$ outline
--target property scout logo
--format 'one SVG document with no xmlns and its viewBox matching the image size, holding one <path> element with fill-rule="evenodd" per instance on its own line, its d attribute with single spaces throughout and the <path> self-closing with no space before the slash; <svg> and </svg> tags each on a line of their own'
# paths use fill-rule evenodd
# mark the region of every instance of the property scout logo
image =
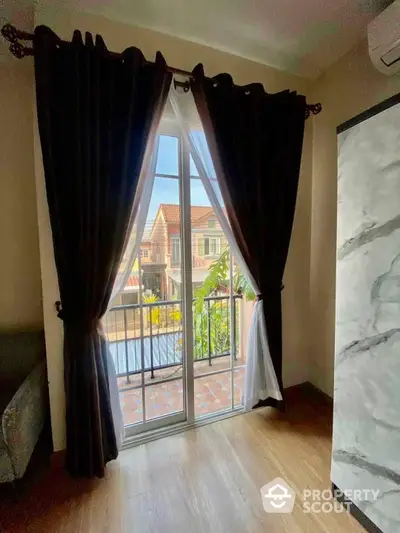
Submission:
<svg viewBox="0 0 400 533">
<path fill-rule="evenodd" d="M 295 500 L 295 491 L 281 478 L 276 478 L 261 488 L 262 499 L 264 510 L 268 513 L 292 513 Z"/>
<path fill-rule="evenodd" d="M 302 494 L 302 499 L 301 508 L 304 513 L 342 513 L 350 510 L 350 500 L 356 503 L 360 501 L 373 501 L 377 499 L 380 491 L 372 489 L 359 489 L 342 491 L 338 489 L 330 490 L 332 489 L 305 489 Z M 268 513 L 292 513 L 294 506 L 296 494 L 294 490 L 281 478 L 276 478 L 269 483 L 265 485 L 260 489 L 264 510 Z M 343 503 L 338 502 L 343 499 Z"/>
</svg>

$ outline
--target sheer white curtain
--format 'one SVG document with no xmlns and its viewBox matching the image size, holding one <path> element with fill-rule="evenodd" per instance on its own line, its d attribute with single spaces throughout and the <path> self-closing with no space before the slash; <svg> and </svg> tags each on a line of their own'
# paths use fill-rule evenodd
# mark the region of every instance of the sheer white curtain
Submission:
<svg viewBox="0 0 400 533">
<path fill-rule="evenodd" d="M 125 250 L 114 285 L 107 311 L 113 306 L 116 297 L 123 292 L 133 268 L 134 264 L 139 252 L 144 231 L 152 193 L 158 149 L 158 142 L 149 143 L 146 151 L 132 210 L 130 228 L 127 234 L 127 240 L 125 246 Z M 115 365 L 110 350 L 107 350 L 107 357 L 110 395 L 112 412 L 118 448 L 122 445 L 125 435 L 123 417 L 120 401 Z"/>
<path fill-rule="evenodd" d="M 125 247 L 125 251 L 114 285 L 108 308 L 112 307 L 116 297 L 124 290 L 138 254 L 143 236 L 153 188 L 158 149 L 158 136 L 156 141 L 147 147 L 145 156 L 132 210 L 131 221 L 131 228 L 127 235 L 127 242 Z"/>
<path fill-rule="evenodd" d="M 195 164 L 209 199 L 227 239 L 234 257 L 240 269 L 248 278 L 255 294 L 260 294 L 259 290 L 245 263 L 234 237 L 226 212 L 218 181 L 201 122 L 191 92 L 185 93 L 177 91 L 171 86 L 169 99 L 184 137 L 188 144 Z M 283 400 L 269 351 L 267 333 L 263 313 L 263 303 L 261 299 L 255 303 L 247 346 L 247 355 L 244 386 L 244 396 L 243 401 L 245 409 L 250 409 L 261 400 L 271 397 L 277 400 Z"/>
</svg>

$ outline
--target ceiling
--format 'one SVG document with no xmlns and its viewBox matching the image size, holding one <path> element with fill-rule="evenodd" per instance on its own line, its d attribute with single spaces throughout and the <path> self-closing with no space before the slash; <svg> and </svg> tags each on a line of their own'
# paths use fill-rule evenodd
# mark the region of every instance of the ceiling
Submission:
<svg viewBox="0 0 400 533">
<path fill-rule="evenodd" d="M 390 0 L 120 0 L 37 0 L 42 4 L 50 4 L 78 9 L 135 25 L 155 30 L 202 44 L 306 77 L 316 77 L 351 48 L 353 44 L 366 35 L 366 24 L 386 6 L 390 4 Z"/>
</svg>

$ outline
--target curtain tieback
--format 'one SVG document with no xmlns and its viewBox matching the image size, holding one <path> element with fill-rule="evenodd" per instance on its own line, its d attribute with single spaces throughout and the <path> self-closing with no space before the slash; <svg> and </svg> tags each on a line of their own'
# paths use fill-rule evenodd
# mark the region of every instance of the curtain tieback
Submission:
<svg viewBox="0 0 400 533">
<path fill-rule="evenodd" d="M 95 330 L 100 334 L 104 336 L 104 333 L 101 325 L 101 321 L 96 318 L 91 321 L 87 322 L 77 323 L 68 319 L 60 301 L 56 301 L 55 306 L 57 313 L 57 317 L 65 323 L 63 324 L 76 329 L 85 332 L 91 332 Z"/>
<path fill-rule="evenodd" d="M 277 292 L 275 288 L 269 287 L 271 288 L 269 288 L 261 294 L 261 293 L 256 295 L 256 299 L 257 301 L 261 301 L 264 299 L 264 295 L 267 295 L 271 293 L 275 293 Z M 284 287 L 284 285 L 282 282 L 280 285 L 280 292 L 283 291 Z"/>
</svg>

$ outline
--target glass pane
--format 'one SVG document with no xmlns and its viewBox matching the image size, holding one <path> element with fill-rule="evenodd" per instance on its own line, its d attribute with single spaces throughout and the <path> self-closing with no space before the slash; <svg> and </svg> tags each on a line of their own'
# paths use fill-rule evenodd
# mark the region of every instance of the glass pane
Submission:
<svg viewBox="0 0 400 533">
<path fill-rule="evenodd" d="M 241 366 L 246 364 L 247 344 L 252 321 L 253 312 L 255 301 L 255 295 L 246 276 L 244 276 L 238 266 L 235 260 L 233 262 L 233 274 L 235 298 L 235 331 L 234 329 L 235 341 L 234 366 Z"/>
<path fill-rule="evenodd" d="M 162 207 L 163 213 L 168 217 L 165 223 L 168 227 L 167 236 L 180 235 L 180 218 L 179 195 L 179 181 L 172 178 L 155 177 L 154 184 L 144 234 L 142 242 L 150 243 L 151 254 L 151 261 L 158 263 L 164 262 L 167 251 L 167 239 L 164 231 L 164 238 L 160 235 L 163 223 L 156 224 L 157 215 L 159 215 Z"/>
<path fill-rule="evenodd" d="M 196 166 L 193 159 L 192 155 L 190 155 L 190 175 L 192 176 L 199 177 L 199 174 Z"/>
<path fill-rule="evenodd" d="M 141 387 L 136 389 L 120 390 L 120 402 L 123 414 L 124 424 L 127 425 L 143 422 L 143 416 L 142 393 Z"/>
<path fill-rule="evenodd" d="M 231 372 L 227 372 L 219 374 L 207 376 L 195 379 L 194 383 L 195 405 L 195 417 L 205 416 L 219 411 L 223 411 L 231 408 L 232 397 L 231 394 Z"/>
<path fill-rule="evenodd" d="M 234 407 L 238 407 L 243 405 L 243 389 L 244 383 L 245 367 L 237 369 L 234 372 Z"/>
<path fill-rule="evenodd" d="M 191 182 L 191 219 L 192 241 L 192 276 L 194 301 L 193 312 L 194 334 L 194 375 L 200 375 L 212 371 L 230 368 L 230 304 L 229 247 L 223 231 L 211 206 L 201 181 L 192 177 Z"/>
<path fill-rule="evenodd" d="M 213 371 L 221 370 L 230 368 L 231 364 L 230 347 L 230 302 L 229 295 L 221 296 L 209 296 L 205 298 L 202 308 L 198 309 L 196 300 L 194 304 L 194 374 L 199 375 Z"/>
<path fill-rule="evenodd" d="M 211 205 L 209 201 L 208 197 L 201 180 L 192 177 L 190 186 L 191 190 L 191 202 L 192 206 L 198 206 L 209 207 L 211 210 Z M 211 218 L 216 219 L 215 215 Z"/>
<path fill-rule="evenodd" d="M 223 209 L 224 203 L 216 175 L 210 152 L 209 151 L 205 135 L 203 131 L 196 131 L 192 130 L 190 134 L 191 136 L 191 140 L 194 144 L 196 148 L 196 151 L 200 154 L 201 160 L 203 164 L 205 172 L 210 184 L 212 187 L 220 205 Z M 191 168 L 191 174 L 194 176 L 200 176 L 196 169 L 194 162 Z"/>
<path fill-rule="evenodd" d="M 149 262 L 142 261 L 143 317 L 144 378 L 146 383 L 150 384 L 157 380 L 182 376 L 183 357 L 182 294 L 181 250 L 179 188 L 179 181 L 175 179 L 157 177 L 155 181 L 142 246 L 150 246 Z"/>
<path fill-rule="evenodd" d="M 132 424 L 143 421 L 143 411 L 147 413 L 146 419 L 160 417 L 183 408 L 183 389 L 182 385 L 183 369 L 183 336 L 181 290 L 182 283 L 179 192 L 179 182 L 176 178 L 155 178 L 147 219 L 138 257 L 135 261 L 125 287 L 115 303 L 115 307 L 105 316 L 105 327 L 111 353 L 115 364 L 125 424 Z M 157 388 L 157 381 L 174 377 L 174 382 L 161 387 Z M 145 410 L 142 404 L 142 381 L 151 386 L 145 390 Z M 172 398 L 166 398 L 167 393 L 173 393 Z M 143 296 L 140 303 L 140 288 Z"/>
<path fill-rule="evenodd" d="M 140 336 L 140 314 L 137 303 L 126 303 L 122 305 L 129 305 L 129 308 L 123 309 L 115 308 L 106 315 L 106 331 L 109 342 L 109 348 L 113 357 L 120 389 L 140 384 L 140 380 L 137 380 L 137 376 L 140 372 L 141 365 L 140 360 L 140 344 L 137 340 Z M 137 294 L 132 293 L 121 295 L 122 301 L 129 302 L 129 296 L 137 298 Z"/>
<path fill-rule="evenodd" d="M 146 414 L 146 420 L 152 419 L 183 411 L 183 383 L 181 379 L 163 383 L 147 386 L 145 390 Z"/>
<path fill-rule="evenodd" d="M 178 176 L 178 138 L 173 136 L 159 135 L 159 148 L 156 169 L 156 174 L 165 174 L 169 175 Z"/>
<path fill-rule="evenodd" d="M 170 300 L 166 301 L 160 300 L 144 306 L 143 311 L 144 335 L 143 343 L 145 362 L 145 371 L 144 376 L 146 384 L 154 383 L 158 380 L 162 380 L 174 377 L 182 377 L 183 373 L 183 335 L 182 306 L 181 301 L 174 302 Z"/>
</svg>

